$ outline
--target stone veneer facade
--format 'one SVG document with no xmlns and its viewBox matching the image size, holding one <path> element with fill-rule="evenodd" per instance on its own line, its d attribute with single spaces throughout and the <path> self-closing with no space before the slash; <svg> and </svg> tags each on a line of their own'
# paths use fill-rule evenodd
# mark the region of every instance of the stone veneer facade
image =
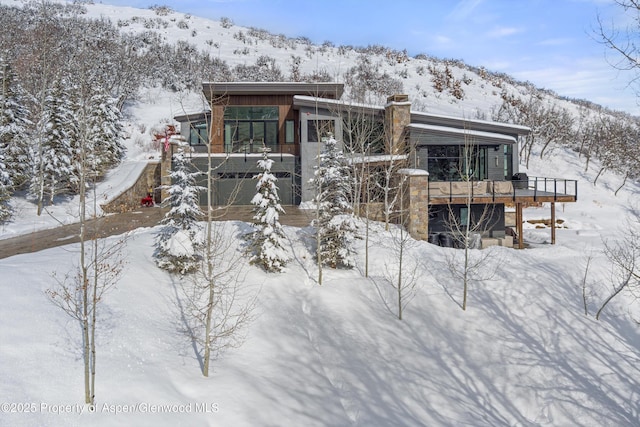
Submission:
<svg viewBox="0 0 640 427">
<path fill-rule="evenodd" d="M 161 176 L 161 164 L 157 161 L 150 161 L 139 176 L 134 184 L 123 192 L 110 202 L 101 205 L 102 210 L 107 213 L 118 213 L 131 211 L 141 207 L 141 199 L 146 196 L 147 192 L 151 189 L 153 190 L 154 203 L 160 203 L 160 194 L 159 187 Z"/>
<path fill-rule="evenodd" d="M 414 239 L 421 240 L 428 240 L 429 226 L 429 203 L 428 180 L 428 172 L 423 170 L 415 169 L 402 169 L 398 172 L 404 179 L 403 188 L 401 189 L 403 197 L 402 204 L 402 209 L 406 214 L 406 227 L 409 233 Z"/>
<path fill-rule="evenodd" d="M 388 135 L 386 143 L 386 152 L 389 154 L 406 154 L 407 148 L 407 141 L 408 137 L 406 129 L 411 124 L 411 104 L 407 95 L 394 95 L 387 98 L 385 109 L 385 133 Z"/>
</svg>

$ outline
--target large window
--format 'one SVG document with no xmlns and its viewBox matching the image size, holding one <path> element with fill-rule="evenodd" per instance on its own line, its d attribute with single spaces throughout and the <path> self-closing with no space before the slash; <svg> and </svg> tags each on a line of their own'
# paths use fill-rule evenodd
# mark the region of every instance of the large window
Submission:
<svg viewBox="0 0 640 427">
<path fill-rule="evenodd" d="M 311 120 L 307 121 L 307 142 L 321 142 L 325 140 L 331 135 L 335 136 L 335 120 L 326 120 Z"/>
<path fill-rule="evenodd" d="M 189 145 L 199 145 L 208 143 L 208 132 L 206 120 L 201 122 L 194 122 L 190 124 L 189 141 Z"/>
<path fill-rule="evenodd" d="M 469 147 L 457 145 L 444 145 L 440 146 L 428 146 L 427 168 L 431 181 L 453 181 L 482 180 L 488 178 L 487 163 L 487 147 L 481 146 L 475 146 Z"/>
<path fill-rule="evenodd" d="M 278 120 L 279 118 L 278 107 L 265 107 L 254 106 L 250 107 L 226 107 L 224 115 L 224 136 L 225 152 L 257 152 L 261 151 L 263 144 L 276 151 L 278 143 Z"/>
</svg>

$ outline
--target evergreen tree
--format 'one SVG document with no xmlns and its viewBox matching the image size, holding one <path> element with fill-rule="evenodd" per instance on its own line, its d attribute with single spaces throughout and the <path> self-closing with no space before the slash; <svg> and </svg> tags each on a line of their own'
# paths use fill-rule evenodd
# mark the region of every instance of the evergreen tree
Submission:
<svg viewBox="0 0 640 427">
<path fill-rule="evenodd" d="M 73 165 L 75 154 L 72 146 L 73 130 L 75 126 L 74 113 L 61 81 L 57 81 L 55 85 L 49 90 L 44 102 L 42 114 L 38 128 L 41 133 L 39 140 L 39 146 L 33 154 L 33 170 L 29 190 L 30 195 L 43 204 L 47 199 L 49 204 L 53 204 L 55 195 L 68 193 L 77 180 L 76 172 Z"/>
<path fill-rule="evenodd" d="M 0 96 L 0 152 L 4 157 L 4 173 L 8 175 L 10 188 L 18 189 L 27 182 L 31 172 L 28 145 L 28 129 L 31 123 L 28 119 L 29 113 L 22 101 L 21 89 L 15 82 L 14 75 L 9 65 L 0 60 L 0 77 L 2 84 Z"/>
<path fill-rule="evenodd" d="M 89 163 L 95 165 L 95 172 L 101 176 L 109 169 L 118 164 L 124 156 L 125 148 L 122 142 L 122 115 L 116 104 L 118 102 L 99 89 L 95 89 L 95 93 L 90 100 L 91 119 L 90 128 L 90 141 L 92 141 L 92 148 L 90 156 Z"/>
<path fill-rule="evenodd" d="M 11 195 L 11 180 L 4 161 L 5 158 L 4 153 L 4 148 L 0 145 L 0 223 L 3 223 L 11 217 L 11 208 L 9 204 L 9 200 Z"/>
<path fill-rule="evenodd" d="M 336 138 L 330 137 L 325 142 L 324 150 L 319 157 L 319 164 L 316 168 L 312 182 L 317 190 L 315 200 L 318 210 L 318 218 L 313 221 L 318 230 L 317 236 L 319 253 L 322 264 L 335 268 L 339 266 L 349 267 L 353 265 L 352 256 L 354 252 L 352 247 L 357 229 L 352 213 L 352 206 L 349 200 L 349 195 L 352 191 L 349 167 L 343 153 L 338 148 Z"/>
<path fill-rule="evenodd" d="M 258 162 L 258 167 L 263 171 L 257 176 L 256 193 L 251 202 L 254 206 L 254 230 L 250 237 L 250 248 L 252 255 L 250 262 L 262 266 L 267 272 L 280 272 L 286 264 L 287 254 L 285 247 L 285 236 L 278 216 L 285 211 L 280 204 L 277 185 L 277 179 L 271 172 L 273 160 L 268 157 L 269 148 L 263 146 L 263 157 Z"/>
<path fill-rule="evenodd" d="M 189 159 L 185 155 L 185 143 L 178 147 L 177 153 L 173 157 L 173 165 L 170 175 L 172 184 L 167 187 L 168 195 L 163 202 L 171 207 L 161 222 L 163 226 L 156 237 L 154 257 L 158 266 L 170 272 L 184 274 L 191 273 L 197 269 L 199 260 L 198 254 L 202 244 L 200 237 L 200 228 L 198 224 L 198 218 L 204 214 L 199 206 L 198 192 L 202 189 L 196 185 L 196 179 L 200 172 L 192 172 Z"/>
</svg>

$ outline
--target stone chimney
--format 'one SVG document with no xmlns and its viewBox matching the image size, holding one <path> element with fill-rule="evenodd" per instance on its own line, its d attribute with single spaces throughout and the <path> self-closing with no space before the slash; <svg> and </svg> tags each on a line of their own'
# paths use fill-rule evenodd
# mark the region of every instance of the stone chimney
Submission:
<svg viewBox="0 0 640 427">
<path fill-rule="evenodd" d="M 408 131 L 406 128 L 410 123 L 411 118 L 410 114 L 411 104 L 408 95 L 404 94 L 396 94 L 387 98 L 387 103 L 385 107 L 385 112 L 386 152 L 390 154 L 402 154 L 406 153 L 408 137 Z"/>
</svg>

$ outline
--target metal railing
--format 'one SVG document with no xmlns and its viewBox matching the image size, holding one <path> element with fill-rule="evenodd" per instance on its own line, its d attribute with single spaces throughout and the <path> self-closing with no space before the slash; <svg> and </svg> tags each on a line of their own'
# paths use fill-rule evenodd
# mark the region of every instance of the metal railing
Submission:
<svg viewBox="0 0 640 427">
<path fill-rule="evenodd" d="M 578 192 L 577 181 L 557 178 L 535 177 L 529 177 L 525 180 L 462 181 L 441 181 L 429 182 L 428 187 L 429 197 L 432 197 L 431 191 L 436 188 L 441 189 L 444 183 L 448 188 L 447 194 L 451 203 L 456 198 L 470 196 L 472 202 L 475 197 L 486 197 L 490 196 L 495 203 L 496 197 L 509 197 L 515 202 L 518 196 L 524 196 L 533 197 L 533 201 L 538 201 L 538 197 L 548 197 L 552 196 L 555 202 L 560 196 L 572 196 L 577 200 Z M 505 183 L 512 183 L 508 191 L 504 191 L 504 187 Z M 481 190 L 484 185 L 484 191 Z"/>
<path fill-rule="evenodd" d="M 527 186 L 533 190 L 534 194 L 534 201 L 536 201 L 540 191 L 541 192 L 554 195 L 554 200 L 557 200 L 558 196 L 573 196 L 577 201 L 578 191 L 577 180 L 571 180 L 554 178 L 538 177 L 529 177 Z"/>
</svg>

